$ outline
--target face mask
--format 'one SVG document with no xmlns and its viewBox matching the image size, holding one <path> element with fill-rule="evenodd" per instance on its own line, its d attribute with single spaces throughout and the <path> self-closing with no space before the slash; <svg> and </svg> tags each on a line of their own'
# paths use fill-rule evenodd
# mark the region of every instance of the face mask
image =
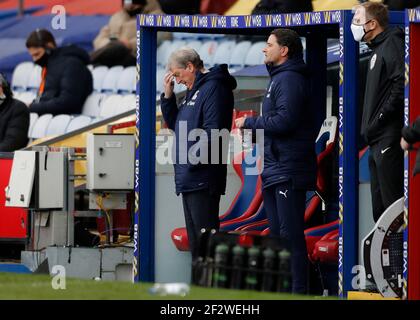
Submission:
<svg viewBox="0 0 420 320">
<path fill-rule="evenodd" d="M 135 15 L 143 13 L 143 8 L 141 7 L 133 9 L 131 9 L 127 10 L 126 8 L 126 11 L 130 17 L 137 16 Z"/>
<path fill-rule="evenodd" d="M 351 24 L 351 30 L 353 34 L 354 40 L 358 42 L 363 41 L 366 35 L 367 34 L 372 31 L 374 30 L 365 31 L 364 26 L 364 25 L 370 22 L 372 20 L 370 20 L 365 23 L 365 24 L 361 25 Z"/>
<path fill-rule="evenodd" d="M 36 64 L 42 67 L 45 67 L 46 66 L 48 61 L 49 55 L 47 52 L 45 52 L 42 57 L 35 61 L 33 62 Z"/>
<path fill-rule="evenodd" d="M 359 42 L 362 41 L 366 33 L 364 29 L 363 25 L 358 25 L 352 24 L 351 26 L 351 30 L 355 41 Z"/>
</svg>

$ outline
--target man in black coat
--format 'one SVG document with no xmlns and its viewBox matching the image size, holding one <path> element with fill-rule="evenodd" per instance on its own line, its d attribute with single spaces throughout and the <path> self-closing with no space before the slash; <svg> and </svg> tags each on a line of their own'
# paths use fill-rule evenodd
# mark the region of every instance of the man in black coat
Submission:
<svg viewBox="0 0 420 320">
<path fill-rule="evenodd" d="M 80 114 L 84 103 L 86 99 L 93 89 L 93 81 L 91 73 L 87 67 L 90 60 L 89 55 L 83 50 L 75 46 L 69 46 L 57 48 L 54 37 L 48 30 L 42 29 L 37 29 L 30 34 L 26 42 L 26 46 L 33 59 L 34 62 L 42 67 L 42 78 L 41 83 L 36 100 L 30 106 L 30 111 L 40 115 L 48 113 L 55 115 L 60 114 Z"/>
<path fill-rule="evenodd" d="M 404 32 L 399 28 L 389 28 L 389 16 L 387 8 L 381 3 L 367 2 L 357 7 L 351 27 L 355 41 L 365 41 L 372 51 L 368 67 L 361 128 L 361 133 L 370 148 L 369 167 L 371 178 L 371 187 L 373 218 L 376 223 L 383 212 L 394 202 L 403 196 L 403 152 L 400 147 L 401 130 L 403 125 L 404 99 Z"/>
<path fill-rule="evenodd" d="M 11 152 L 25 147 L 28 142 L 28 136 L 27 136 L 29 125 L 29 111 L 25 104 L 17 100 L 13 99 L 12 93 L 9 85 L 3 75 L 0 73 L 0 152 Z"/>
</svg>

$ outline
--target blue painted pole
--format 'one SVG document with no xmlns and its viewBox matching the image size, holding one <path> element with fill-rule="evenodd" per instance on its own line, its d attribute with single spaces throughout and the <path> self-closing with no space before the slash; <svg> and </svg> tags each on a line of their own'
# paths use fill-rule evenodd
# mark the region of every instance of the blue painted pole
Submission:
<svg viewBox="0 0 420 320">
<path fill-rule="evenodd" d="M 340 150 L 339 163 L 339 204 L 340 210 L 339 214 L 340 218 L 339 235 L 339 296 L 343 298 L 347 297 L 347 292 L 352 290 L 352 268 L 358 264 L 358 161 L 357 153 L 358 154 L 357 142 L 358 134 L 357 129 L 358 103 L 358 84 L 359 44 L 354 41 L 350 27 L 352 19 L 352 11 L 343 11 L 340 27 L 340 57 L 339 80 L 340 93 L 339 106 L 339 146 Z"/>
<path fill-rule="evenodd" d="M 135 282 L 141 281 L 150 282 L 154 281 L 155 273 L 155 252 L 154 248 L 155 240 L 155 152 L 156 130 L 156 52 L 157 48 L 156 41 L 156 30 L 151 28 L 140 27 L 138 18 L 137 44 L 138 48 L 137 61 L 137 73 L 140 79 L 137 83 L 136 138 L 136 170 L 135 193 L 135 218 L 134 233 L 135 243 L 133 265 L 133 273 Z"/>
<path fill-rule="evenodd" d="M 403 250 L 403 299 L 408 299 L 408 224 L 409 210 L 408 212 L 409 204 L 409 155 L 407 151 L 405 151 L 404 156 L 404 225 Z M 406 39 L 405 42 L 405 88 L 404 111 L 404 125 L 409 126 L 410 113 L 409 104 L 409 99 L 410 79 L 409 75 L 410 67 L 410 43 L 409 39 L 410 35 L 410 22 L 409 17 L 407 12 L 405 19 L 405 35 Z"/>
</svg>

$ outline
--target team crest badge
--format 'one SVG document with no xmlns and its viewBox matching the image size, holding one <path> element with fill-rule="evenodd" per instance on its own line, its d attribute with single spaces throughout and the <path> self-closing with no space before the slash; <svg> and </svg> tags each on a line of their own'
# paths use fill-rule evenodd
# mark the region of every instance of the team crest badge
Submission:
<svg viewBox="0 0 420 320">
<path fill-rule="evenodd" d="M 371 59 L 370 64 L 370 70 L 372 70 L 375 66 L 377 58 L 377 54 L 374 54 Z"/>
</svg>

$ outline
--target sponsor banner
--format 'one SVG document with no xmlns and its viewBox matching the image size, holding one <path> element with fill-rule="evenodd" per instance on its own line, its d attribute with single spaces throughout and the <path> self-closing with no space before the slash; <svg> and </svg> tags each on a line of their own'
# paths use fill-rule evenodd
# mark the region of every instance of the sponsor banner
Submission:
<svg viewBox="0 0 420 320">
<path fill-rule="evenodd" d="M 144 27 L 175 28 L 193 28 L 232 29 L 282 27 L 290 27 L 314 25 L 337 24 L 341 23 L 342 11 L 325 11 L 323 12 L 297 13 L 285 14 L 258 15 L 238 16 L 218 16 L 212 15 L 208 16 L 170 15 L 139 15 L 139 26 Z"/>
</svg>

